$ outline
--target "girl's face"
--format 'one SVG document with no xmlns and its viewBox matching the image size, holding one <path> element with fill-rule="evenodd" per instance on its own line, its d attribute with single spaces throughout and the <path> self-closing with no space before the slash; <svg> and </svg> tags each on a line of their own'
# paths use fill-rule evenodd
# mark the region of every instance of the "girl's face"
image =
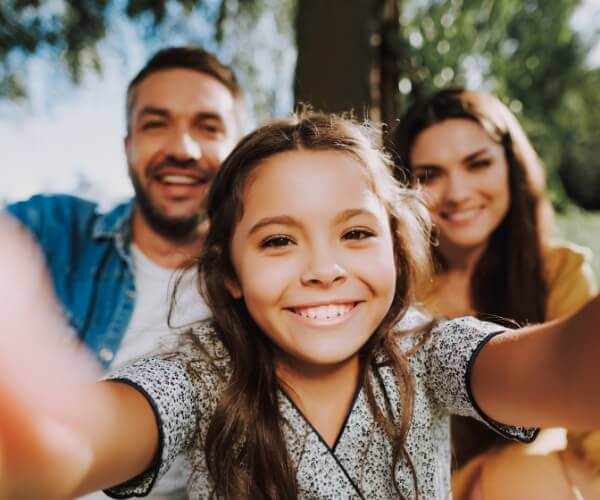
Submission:
<svg viewBox="0 0 600 500">
<path fill-rule="evenodd" d="M 484 247 L 493 231 L 497 228 L 507 213 L 510 205 L 510 195 L 507 163 L 503 147 L 492 140 L 477 122 L 466 119 L 449 119 L 429 127 L 419 134 L 412 148 L 410 160 L 416 177 L 420 180 L 433 220 L 441 231 L 441 249 L 470 250 Z"/>
<path fill-rule="evenodd" d="M 332 151 L 293 151 L 274 155 L 255 167 L 246 184 L 243 197 L 243 215 L 233 234 L 231 251 L 237 282 L 227 284 L 234 298 L 243 298 L 250 313 L 263 332 L 283 351 L 284 357 L 295 364 L 315 366 L 333 365 L 353 359 L 383 319 L 391 304 L 394 294 L 396 268 L 388 216 L 384 205 L 371 189 L 363 166 L 349 154 Z"/>
</svg>

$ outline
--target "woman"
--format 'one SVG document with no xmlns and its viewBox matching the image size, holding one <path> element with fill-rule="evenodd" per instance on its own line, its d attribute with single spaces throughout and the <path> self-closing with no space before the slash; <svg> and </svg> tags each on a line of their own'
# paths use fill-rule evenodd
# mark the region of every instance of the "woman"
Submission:
<svg viewBox="0 0 600 500">
<path fill-rule="evenodd" d="M 429 309 L 452 318 L 470 314 L 508 318 L 521 324 L 542 322 L 565 316 L 577 310 L 595 293 L 596 287 L 585 249 L 551 241 L 553 228 L 552 211 L 544 192 L 545 182 L 543 165 L 517 120 L 504 104 L 491 95 L 462 89 L 446 89 L 413 106 L 402 119 L 393 134 L 391 148 L 397 159 L 397 176 L 402 178 L 407 174 L 412 184 L 422 186 L 433 219 L 439 232 L 433 251 L 436 262 L 436 273 L 432 286 L 422 295 L 424 305 Z M 452 424 L 457 466 L 461 466 L 501 440 L 487 429 L 473 421 L 456 417 Z M 476 478 L 480 465 L 477 461 L 467 466 L 471 479 Z"/>
</svg>

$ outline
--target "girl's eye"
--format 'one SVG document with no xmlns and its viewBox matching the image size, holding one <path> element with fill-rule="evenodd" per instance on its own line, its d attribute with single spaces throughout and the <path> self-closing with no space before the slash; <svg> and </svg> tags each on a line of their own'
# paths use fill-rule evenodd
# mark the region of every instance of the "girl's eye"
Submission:
<svg viewBox="0 0 600 500">
<path fill-rule="evenodd" d="M 343 238 L 349 240 L 361 240 L 375 236 L 374 232 L 364 229 L 352 229 L 343 234 Z"/>
<path fill-rule="evenodd" d="M 293 241 L 287 236 L 278 235 L 276 236 L 272 236 L 267 238 L 260 243 L 260 248 L 279 248 L 288 246 L 293 244 Z"/>
</svg>

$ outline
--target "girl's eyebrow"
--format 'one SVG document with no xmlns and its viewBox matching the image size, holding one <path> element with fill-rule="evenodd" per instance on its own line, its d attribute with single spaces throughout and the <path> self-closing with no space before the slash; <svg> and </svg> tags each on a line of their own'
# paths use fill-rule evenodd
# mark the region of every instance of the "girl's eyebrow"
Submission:
<svg viewBox="0 0 600 500">
<path fill-rule="evenodd" d="M 376 217 L 376 215 L 371 211 L 367 209 L 363 208 L 355 208 L 351 209 L 347 209 L 339 213 L 334 219 L 334 223 L 344 222 L 356 216 L 364 215 L 372 217 Z"/>
<path fill-rule="evenodd" d="M 256 232 L 263 227 L 270 225 L 285 225 L 299 227 L 301 225 L 297 220 L 290 216 L 284 215 L 279 216 L 267 217 L 261 219 L 252 226 L 247 234 L 251 235 Z"/>
<path fill-rule="evenodd" d="M 262 218 L 251 227 L 248 234 L 251 235 L 267 225 L 283 225 L 296 227 L 300 227 L 303 225 L 297 220 L 291 216 L 283 215 L 275 216 Z M 363 215 L 373 217 L 377 216 L 370 210 L 363 208 L 353 208 L 351 209 L 347 209 L 337 214 L 334 219 L 334 224 L 344 222 L 353 217 Z"/>
</svg>

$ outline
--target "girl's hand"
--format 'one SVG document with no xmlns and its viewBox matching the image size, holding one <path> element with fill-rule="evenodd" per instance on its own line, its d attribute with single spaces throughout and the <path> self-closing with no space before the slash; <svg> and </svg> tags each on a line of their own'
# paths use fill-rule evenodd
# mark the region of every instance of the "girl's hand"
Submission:
<svg viewBox="0 0 600 500">
<path fill-rule="evenodd" d="M 78 397 L 82 384 L 97 380 L 99 373 L 92 361 L 75 342 L 74 338 L 64 323 L 45 269 L 45 262 L 35 243 L 26 231 L 13 220 L 0 214 L 0 402 L 0 498 L 24 499 L 65 497 L 65 493 L 74 490 L 85 474 L 91 463 L 91 454 L 88 445 L 80 434 L 72 431 L 64 416 L 78 411 Z"/>
</svg>

